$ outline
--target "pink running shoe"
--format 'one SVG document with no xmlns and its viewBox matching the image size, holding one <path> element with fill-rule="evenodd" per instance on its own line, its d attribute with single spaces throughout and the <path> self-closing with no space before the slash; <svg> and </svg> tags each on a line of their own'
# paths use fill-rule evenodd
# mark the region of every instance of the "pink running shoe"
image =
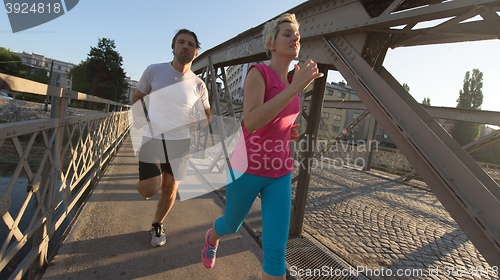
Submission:
<svg viewBox="0 0 500 280">
<path fill-rule="evenodd" d="M 218 243 L 214 246 L 210 244 L 209 240 L 212 230 L 213 229 L 209 229 L 206 234 L 204 248 L 203 247 L 202 257 L 202 261 L 204 265 L 207 269 L 212 269 L 215 263 L 216 256 L 216 252 L 218 247 Z"/>
</svg>

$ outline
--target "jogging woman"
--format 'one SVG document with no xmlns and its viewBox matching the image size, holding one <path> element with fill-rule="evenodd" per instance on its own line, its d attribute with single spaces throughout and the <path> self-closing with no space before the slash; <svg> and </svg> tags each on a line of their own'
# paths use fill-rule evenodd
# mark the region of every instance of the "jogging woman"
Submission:
<svg viewBox="0 0 500 280">
<path fill-rule="evenodd" d="M 317 65 L 309 59 L 301 67 L 295 64 L 295 72 L 292 78 L 287 75 L 290 63 L 298 57 L 300 46 L 299 26 L 294 14 L 284 14 L 275 20 L 266 24 L 263 31 L 265 50 L 271 60 L 270 65 L 254 64 L 249 68 L 245 81 L 244 92 L 242 133 L 232 158 L 226 185 L 226 198 L 225 215 L 216 220 L 212 228 L 206 234 L 202 259 L 205 267 L 210 268 L 214 266 L 219 239 L 225 235 L 237 232 L 248 213 L 257 195 L 261 194 L 263 232 L 261 237 L 264 256 L 262 279 L 285 279 L 286 270 L 285 259 L 285 252 L 289 229 L 291 204 L 291 187 L 293 163 L 290 153 L 290 140 L 296 140 L 297 134 L 292 126 L 300 110 L 299 94 L 315 79 L 323 76 L 318 70 Z"/>
</svg>

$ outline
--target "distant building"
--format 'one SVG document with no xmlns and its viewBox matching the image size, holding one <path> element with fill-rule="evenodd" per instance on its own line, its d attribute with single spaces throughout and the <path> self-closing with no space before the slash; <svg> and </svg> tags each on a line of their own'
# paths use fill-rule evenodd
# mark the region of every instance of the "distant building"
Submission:
<svg viewBox="0 0 500 280">
<path fill-rule="evenodd" d="M 243 100 L 243 87 L 245 76 L 242 75 L 247 72 L 249 65 L 247 62 L 246 64 L 236 65 L 228 67 L 226 73 L 227 81 L 230 95 L 232 98 L 233 103 L 237 103 L 242 104 Z"/>
<path fill-rule="evenodd" d="M 226 74 L 229 90 L 230 95 L 232 98 L 233 103 L 238 104 L 243 104 L 243 97 L 244 81 L 248 70 L 251 65 L 256 64 L 263 64 L 263 62 L 258 62 L 256 63 L 247 63 L 239 65 L 229 66 L 226 71 Z"/>
<path fill-rule="evenodd" d="M 328 133 L 331 137 L 335 137 L 345 129 L 347 114 L 349 110 L 338 108 L 323 108 L 321 116 L 322 118 L 322 124 L 320 125 L 320 129 L 317 136 L 324 138 L 328 138 Z M 326 84 L 324 99 L 326 101 L 335 101 L 350 100 L 351 96 L 354 92 L 349 88 L 344 85 L 346 84 L 332 82 Z M 302 125 L 306 125 L 305 123 Z"/>
<path fill-rule="evenodd" d="M 127 96 L 127 101 L 128 99 L 131 105 L 131 97 L 134 93 L 137 88 L 136 86 L 138 82 L 138 81 L 130 79 L 132 78 L 130 77 L 126 77 L 125 80 L 127 82 L 128 86 L 126 90 L 125 91 L 125 96 Z"/>
<path fill-rule="evenodd" d="M 321 122 L 318 133 L 318 137 L 323 138 L 335 137 L 343 132 L 346 127 L 347 127 L 365 111 L 362 110 L 335 108 L 331 108 L 323 107 L 321 115 L 322 122 Z M 326 84 L 324 99 L 326 101 L 360 101 L 360 99 L 349 85 L 347 85 L 343 82 L 336 83 L 332 82 Z M 343 137 L 343 140 L 356 141 L 367 140 L 370 127 L 370 121 L 373 117 L 370 115 L 359 123 Z M 388 146 L 392 146 L 393 142 L 379 125 L 378 127 L 376 140 Z M 301 127 L 305 128 L 307 124 L 305 120 L 301 120 Z M 307 108 L 305 113 L 309 114 L 309 108 Z M 306 100 L 310 100 L 309 96 Z"/>
<path fill-rule="evenodd" d="M 40 54 L 21 52 L 23 53 L 17 53 L 21 58 L 23 64 L 27 66 L 29 73 L 34 74 L 41 69 L 45 70 L 50 74 L 52 67 L 52 75 L 51 84 L 59 87 L 66 88 L 71 88 L 71 81 L 68 77 L 69 71 L 75 67 L 74 63 L 64 62 L 59 60 L 48 58 L 43 55 L 38 55 Z"/>
</svg>

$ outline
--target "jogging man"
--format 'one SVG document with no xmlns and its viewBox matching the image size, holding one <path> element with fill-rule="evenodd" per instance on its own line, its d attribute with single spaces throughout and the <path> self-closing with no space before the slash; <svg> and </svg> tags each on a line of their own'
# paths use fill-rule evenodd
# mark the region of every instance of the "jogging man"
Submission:
<svg viewBox="0 0 500 280">
<path fill-rule="evenodd" d="M 146 126 L 139 154 L 139 181 L 136 187 L 143 198 L 148 199 L 157 194 L 161 189 L 161 194 L 151 228 L 152 239 L 151 243 L 153 247 L 161 246 L 166 243 L 165 231 L 162 223 L 175 202 L 179 182 L 185 177 L 189 158 L 190 141 L 189 130 L 197 130 L 209 124 L 211 115 L 206 86 L 203 81 L 191 71 L 192 62 L 197 55 L 200 47 L 196 34 L 188 29 L 180 29 L 172 40 L 173 60 L 168 63 L 161 63 L 148 66 L 137 84 L 137 89 L 132 96 L 134 127 Z M 194 107 L 198 107 L 206 117 L 201 121 L 197 121 L 193 116 Z M 143 107 L 146 96 L 149 102 L 148 108 Z"/>
</svg>

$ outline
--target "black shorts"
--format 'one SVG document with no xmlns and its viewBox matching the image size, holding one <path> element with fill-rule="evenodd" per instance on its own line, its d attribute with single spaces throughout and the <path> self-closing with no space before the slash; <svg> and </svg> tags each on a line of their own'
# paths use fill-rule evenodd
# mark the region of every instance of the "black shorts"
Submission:
<svg viewBox="0 0 500 280">
<path fill-rule="evenodd" d="M 142 181 L 160 175 L 164 172 L 171 174 L 177 182 L 184 179 L 186 173 L 189 160 L 190 144 L 190 139 L 172 140 L 166 140 L 144 137 L 143 138 L 139 155 L 139 180 Z"/>
</svg>

